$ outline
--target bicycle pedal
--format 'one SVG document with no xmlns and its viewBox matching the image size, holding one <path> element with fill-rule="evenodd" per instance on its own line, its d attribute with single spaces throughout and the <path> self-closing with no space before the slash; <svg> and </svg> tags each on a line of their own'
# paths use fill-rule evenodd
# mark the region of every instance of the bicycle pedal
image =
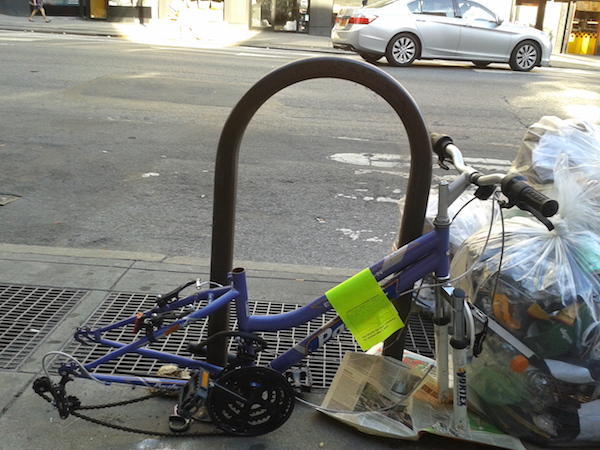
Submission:
<svg viewBox="0 0 600 450">
<path fill-rule="evenodd" d="M 292 388 L 297 391 L 310 391 L 313 383 L 312 375 L 309 368 L 305 366 L 293 366 L 285 372 L 285 376 Z"/>
<path fill-rule="evenodd" d="M 187 419 L 183 417 L 176 414 L 169 415 L 169 427 L 171 431 L 176 432 L 186 432 L 189 428 L 191 423 L 191 419 Z"/>
<path fill-rule="evenodd" d="M 194 373 L 180 392 L 176 414 L 186 419 L 204 421 L 208 413 L 202 412 L 206 410 L 205 403 L 210 387 L 210 377 L 208 372 L 201 370 Z"/>
</svg>

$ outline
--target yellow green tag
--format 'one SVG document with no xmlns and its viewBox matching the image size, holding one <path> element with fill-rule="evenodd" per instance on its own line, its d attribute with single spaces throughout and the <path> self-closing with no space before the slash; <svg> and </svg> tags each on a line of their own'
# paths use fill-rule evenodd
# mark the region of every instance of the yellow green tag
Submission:
<svg viewBox="0 0 600 450">
<path fill-rule="evenodd" d="M 404 326 L 404 325 L 396 310 L 369 269 L 366 269 L 328 291 L 326 297 L 357 341 L 364 352 L 376 344 L 384 340 Z"/>
</svg>

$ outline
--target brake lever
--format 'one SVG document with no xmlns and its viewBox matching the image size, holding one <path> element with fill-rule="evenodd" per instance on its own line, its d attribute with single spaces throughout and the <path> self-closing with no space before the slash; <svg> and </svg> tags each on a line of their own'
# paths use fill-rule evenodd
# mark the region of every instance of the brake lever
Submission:
<svg viewBox="0 0 600 450">
<path fill-rule="evenodd" d="M 446 159 L 441 156 L 438 156 L 438 166 L 442 169 L 446 170 L 450 170 L 450 167 L 444 163 Z"/>
<path fill-rule="evenodd" d="M 546 217 L 542 215 L 539 211 L 533 208 L 529 205 L 523 202 L 499 201 L 500 207 L 508 209 L 516 206 L 520 209 L 528 212 L 532 215 L 550 231 L 554 230 L 554 226 L 552 222 Z"/>
<path fill-rule="evenodd" d="M 527 204 L 522 202 L 518 202 L 517 207 L 522 210 L 529 212 L 549 230 L 547 231 L 551 231 L 555 228 L 552 222 L 548 218 L 544 216 L 538 211 Z"/>
<path fill-rule="evenodd" d="M 186 288 L 198 282 L 195 279 L 184 284 L 172 291 L 168 293 L 163 295 L 159 294 L 156 295 L 156 302 L 159 307 L 163 308 L 174 299 L 177 299 L 180 292 Z"/>
</svg>

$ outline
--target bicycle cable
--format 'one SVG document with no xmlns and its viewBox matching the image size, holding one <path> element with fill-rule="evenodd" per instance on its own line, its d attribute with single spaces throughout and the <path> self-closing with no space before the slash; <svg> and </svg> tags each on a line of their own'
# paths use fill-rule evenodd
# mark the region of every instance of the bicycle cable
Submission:
<svg viewBox="0 0 600 450">
<path fill-rule="evenodd" d="M 491 293 L 490 299 L 493 301 L 495 298 L 499 282 L 501 270 L 503 263 L 505 247 L 505 228 L 504 217 L 501 207 L 500 212 L 501 221 L 500 219 L 501 227 L 501 241 L 500 252 L 497 271 L 496 271 L 494 284 Z"/>
<path fill-rule="evenodd" d="M 428 289 L 453 283 L 460 280 L 469 274 L 475 269 L 482 259 L 491 237 L 491 236 L 495 222 L 495 207 L 498 200 L 497 198 L 492 203 L 492 213 L 487 236 L 481 251 L 478 257 L 466 271 L 454 278 L 438 283 L 433 283 L 422 285 L 416 288 L 410 289 L 403 292 L 398 295 L 399 297 L 417 292 L 423 289 Z M 468 203 L 474 199 L 472 199 L 464 205 L 455 215 L 452 220 L 457 216 Z M 498 197 L 496 192 L 494 197 Z M 500 215 L 502 216 L 501 210 Z"/>
<path fill-rule="evenodd" d="M 493 192 L 492 210 L 487 234 L 482 248 L 476 260 L 472 263 L 470 267 L 461 274 L 451 279 L 438 283 L 423 284 L 425 280 L 421 279 L 421 285 L 415 288 L 407 290 L 399 294 L 399 297 L 410 294 L 416 294 L 423 289 L 429 289 L 454 283 L 460 280 L 472 272 L 478 266 L 482 259 L 491 237 L 496 219 L 496 206 L 500 204 L 499 195 L 497 190 Z M 460 208 L 453 216 L 452 223 L 456 218 L 464 209 L 468 204 L 475 200 L 474 196 Z M 386 345 L 385 342 L 382 351 L 388 348 L 398 342 L 400 338 L 399 334 L 397 337 Z M 503 215 L 500 207 L 498 207 L 502 223 L 502 229 L 504 234 L 504 221 Z M 418 296 L 415 296 L 414 303 L 427 308 L 427 306 L 420 302 Z M 504 235 L 502 234 L 503 239 L 502 244 L 502 252 L 504 245 Z"/>
<path fill-rule="evenodd" d="M 88 371 L 82 363 L 73 356 L 67 353 L 60 351 L 50 351 L 43 356 L 42 361 L 42 368 L 47 378 L 50 379 L 50 377 L 46 363 L 46 358 L 52 355 L 62 356 L 73 361 L 88 378 L 101 384 L 106 384 L 106 383 L 96 378 L 93 374 Z"/>
</svg>

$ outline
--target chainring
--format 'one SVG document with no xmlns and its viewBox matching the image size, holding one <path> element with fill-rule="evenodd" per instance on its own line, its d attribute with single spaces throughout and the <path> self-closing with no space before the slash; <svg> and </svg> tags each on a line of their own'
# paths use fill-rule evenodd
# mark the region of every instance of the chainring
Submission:
<svg viewBox="0 0 600 450">
<path fill-rule="evenodd" d="M 264 434 L 276 429 L 286 422 L 293 410 L 295 402 L 295 393 L 285 377 L 272 369 L 260 367 L 246 367 L 224 372 L 216 381 L 209 391 L 206 403 L 209 414 L 214 424 L 227 433 L 239 436 L 254 436 Z"/>
</svg>

